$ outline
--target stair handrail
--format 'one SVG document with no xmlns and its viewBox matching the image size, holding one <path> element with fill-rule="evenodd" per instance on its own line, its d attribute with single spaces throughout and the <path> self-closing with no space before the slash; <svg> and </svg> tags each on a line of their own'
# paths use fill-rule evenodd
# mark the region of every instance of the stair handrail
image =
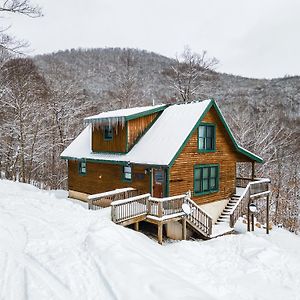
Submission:
<svg viewBox="0 0 300 300">
<path fill-rule="evenodd" d="M 195 227 L 202 232 L 205 236 L 209 237 L 212 233 L 212 217 L 208 214 L 195 203 L 190 197 L 186 197 L 185 199 L 185 203 L 187 203 L 191 208 L 191 213 L 187 216 L 187 220 L 188 220 L 190 225 Z"/>
<path fill-rule="evenodd" d="M 270 179 L 266 178 L 256 178 L 252 180 L 254 181 L 249 182 L 245 188 L 245 189 L 234 206 L 233 205 L 232 211 L 230 214 L 230 227 L 232 227 L 233 228 L 236 222 L 241 215 L 245 212 L 248 207 L 250 199 L 250 197 L 260 193 L 252 193 L 251 191 L 251 187 L 257 185 L 266 184 L 268 190 L 268 184 L 270 183 Z"/>
</svg>

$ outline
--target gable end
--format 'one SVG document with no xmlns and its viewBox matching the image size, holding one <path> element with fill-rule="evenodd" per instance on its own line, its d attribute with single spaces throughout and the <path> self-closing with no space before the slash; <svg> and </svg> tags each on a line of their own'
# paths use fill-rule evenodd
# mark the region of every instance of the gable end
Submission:
<svg viewBox="0 0 300 300">
<path fill-rule="evenodd" d="M 192 135 L 198 128 L 200 126 L 203 119 L 208 112 L 212 107 L 214 107 L 217 113 L 217 114 L 225 128 L 234 146 L 236 151 L 244 155 L 252 160 L 256 162 L 260 163 L 264 162 L 262 158 L 249 151 L 245 149 L 239 145 L 234 137 L 232 132 L 229 127 L 225 119 L 216 102 L 212 99 L 210 99 L 210 102 L 206 108 L 193 128 L 181 146 L 178 150 L 168 166 L 172 167 L 178 157 L 190 139 Z"/>
</svg>

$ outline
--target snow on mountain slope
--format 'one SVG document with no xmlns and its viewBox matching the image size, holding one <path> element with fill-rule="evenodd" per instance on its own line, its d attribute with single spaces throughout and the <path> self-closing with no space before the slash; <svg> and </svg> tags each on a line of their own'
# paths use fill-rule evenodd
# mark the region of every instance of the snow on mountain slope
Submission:
<svg viewBox="0 0 300 300">
<path fill-rule="evenodd" d="M 118 299 L 122 300 L 147 299 L 230 299 L 291 300 L 300 299 L 300 238 L 282 229 L 272 230 L 269 236 L 258 230 L 254 233 L 247 233 L 222 237 L 208 241 L 187 241 L 168 243 L 163 246 L 141 234 L 114 224 L 110 220 L 109 209 L 98 211 L 89 211 L 79 204 L 67 199 L 67 193 L 62 191 L 41 191 L 29 185 L 0 180 L 0 299 L 64 299 Z M 243 225 L 239 223 L 239 231 L 245 231 Z"/>
</svg>

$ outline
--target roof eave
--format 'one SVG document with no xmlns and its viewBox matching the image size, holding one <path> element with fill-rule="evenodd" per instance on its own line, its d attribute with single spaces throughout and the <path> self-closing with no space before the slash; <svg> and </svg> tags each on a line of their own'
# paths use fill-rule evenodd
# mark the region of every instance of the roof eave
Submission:
<svg viewBox="0 0 300 300">
<path fill-rule="evenodd" d="M 163 111 L 167 106 L 168 108 L 168 104 L 164 105 L 162 105 L 158 107 L 142 112 L 134 114 L 127 116 L 112 117 L 104 118 L 90 118 L 88 117 L 84 119 L 84 122 L 85 124 L 96 123 L 98 122 L 107 120 L 108 121 L 113 118 L 122 120 L 127 121 L 128 121 L 142 117 L 147 116 L 151 114 Z"/>
</svg>

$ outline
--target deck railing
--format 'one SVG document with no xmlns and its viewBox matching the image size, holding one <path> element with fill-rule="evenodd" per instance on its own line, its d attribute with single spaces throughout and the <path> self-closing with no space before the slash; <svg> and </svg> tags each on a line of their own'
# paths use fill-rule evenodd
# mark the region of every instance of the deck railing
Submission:
<svg viewBox="0 0 300 300">
<path fill-rule="evenodd" d="M 127 199 L 115 201 L 111 203 L 111 218 L 114 223 L 120 223 L 122 222 L 138 216 L 147 215 L 148 210 L 147 209 L 147 203 L 150 196 L 150 194 L 144 194 Z"/>
<path fill-rule="evenodd" d="M 182 205 L 185 201 L 186 195 L 178 195 L 178 196 L 159 198 L 149 197 L 148 204 L 148 214 L 156 217 L 161 218 L 165 216 L 171 215 L 183 212 L 182 209 Z"/>
<path fill-rule="evenodd" d="M 234 227 L 235 224 L 238 218 L 244 214 L 248 213 L 248 208 L 250 201 L 251 198 L 256 198 L 254 197 L 264 195 L 269 193 L 269 186 L 270 180 L 265 178 L 260 178 L 254 179 L 254 181 L 248 178 L 237 178 L 237 187 L 244 187 L 245 183 L 247 182 L 247 183 L 244 190 L 242 194 L 239 198 L 230 215 L 230 227 Z"/>
<path fill-rule="evenodd" d="M 161 198 L 155 198 L 150 196 L 150 193 L 138 196 L 127 199 L 115 201 L 111 203 L 111 213 L 112 221 L 118 224 L 140 216 L 149 216 L 149 218 L 157 218 L 157 221 L 164 221 L 170 218 L 184 216 L 184 213 L 182 209 L 182 204 L 185 203 L 189 205 L 191 209 L 191 213 L 186 217 L 189 224 L 199 231 L 202 234 L 208 237 L 212 232 L 212 218 L 208 215 L 193 201 L 185 194 L 171 197 Z"/>
<path fill-rule="evenodd" d="M 114 201 L 130 198 L 138 195 L 138 191 L 135 189 L 130 187 L 128 188 L 118 189 L 111 191 L 106 192 L 92 195 L 88 196 L 88 209 L 96 210 L 101 208 L 110 206 L 110 204 Z"/>
</svg>

